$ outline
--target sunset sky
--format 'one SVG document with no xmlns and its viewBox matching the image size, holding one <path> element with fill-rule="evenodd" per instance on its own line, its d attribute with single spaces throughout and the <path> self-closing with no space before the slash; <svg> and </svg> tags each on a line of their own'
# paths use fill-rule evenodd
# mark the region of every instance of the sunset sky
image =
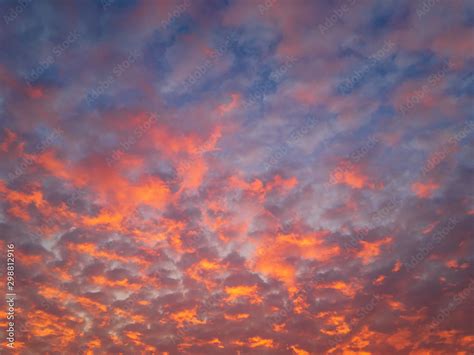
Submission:
<svg viewBox="0 0 474 355">
<path fill-rule="evenodd" d="M 15 348 L 7 347 L 7 304 L 2 301 L 1 353 L 43 354 L 472 354 L 474 350 L 474 98 L 474 2 L 469 0 L 306 1 L 292 0 L 92 0 L 76 1 L 17 0 L 0 2 L 0 270 L 2 289 L 6 294 L 7 245 L 15 245 Z"/>
</svg>

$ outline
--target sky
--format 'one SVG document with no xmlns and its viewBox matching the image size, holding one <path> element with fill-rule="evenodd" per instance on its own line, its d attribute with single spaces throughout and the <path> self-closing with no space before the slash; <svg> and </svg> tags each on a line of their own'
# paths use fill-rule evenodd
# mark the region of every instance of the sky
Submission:
<svg viewBox="0 0 474 355">
<path fill-rule="evenodd" d="M 474 108 L 474 1 L 411 1 L 169 0 L 0 1 L 0 215 L 1 285 L 6 296 L 0 319 L 2 352 L 25 354 L 402 354 L 471 354 L 474 349 L 474 243 L 473 239 L 474 213 Z"/>
</svg>

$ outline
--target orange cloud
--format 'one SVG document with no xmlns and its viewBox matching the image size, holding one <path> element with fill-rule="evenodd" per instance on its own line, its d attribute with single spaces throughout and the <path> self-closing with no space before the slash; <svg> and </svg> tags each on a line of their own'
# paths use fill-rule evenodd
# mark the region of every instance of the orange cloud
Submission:
<svg viewBox="0 0 474 355">
<path fill-rule="evenodd" d="M 399 351 L 400 351 L 410 346 L 413 343 L 408 339 L 410 339 L 413 333 L 408 329 L 401 329 L 388 337 L 386 340 L 388 344 L 389 344 Z"/>
<path fill-rule="evenodd" d="M 241 313 L 237 314 L 224 314 L 224 318 L 227 320 L 230 320 L 234 321 L 246 319 L 250 317 L 250 315 L 246 313 Z"/>
<path fill-rule="evenodd" d="M 178 162 L 178 168 L 182 173 L 183 181 L 181 187 L 180 192 L 184 189 L 196 189 L 201 185 L 208 168 L 207 164 L 205 163 L 204 159 L 200 158 L 198 159 L 194 159 L 193 163 L 191 167 L 187 168 Z"/>
<path fill-rule="evenodd" d="M 142 258 L 137 257 L 133 256 L 121 256 L 116 253 L 109 251 L 102 250 L 98 249 L 96 245 L 92 243 L 88 243 L 74 244 L 70 243 L 68 246 L 68 249 L 76 252 L 83 253 L 96 258 L 101 258 L 112 261 L 117 261 L 125 264 L 130 263 L 135 263 L 139 265 L 146 266 L 149 264 Z"/>
<path fill-rule="evenodd" d="M 119 230 L 121 225 L 121 222 L 124 217 L 120 212 L 114 212 L 106 210 L 101 210 L 99 214 L 93 217 L 86 216 L 82 218 L 83 225 L 91 226 L 106 225 Z"/>
<path fill-rule="evenodd" d="M 100 348 L 102 345 L 102 343 L 100 339 L 98 338 L 96 338 L 87 343 L 86 345 L 88 348 L 88 352 L 87 350 L 86 355 L 93 355 L 94 353 L 92 349 Z"/>
<path fill-rule="evenodd" d="M 97 275 L 99 276 L 94 276 L 91 278 L 92 282 L 98 285 L 104 286 L 107 287 L 118 287 L 133 290 L 137 290 L 143 287 L 139 284 L 134 283 L 130 283 L 128 279 L 125 278 L 120 280 L 110 280 L 101 275 Z"/>
<path fill-rule="evenodd" d="M 411 188 L 414 193 L 420 198 L 429 198 L 432 194 L 435 191 L 441 186 L 437 183 L 431 182 L 424 183 L 418 182 L 411 184 Z"/>
<path fill-rule="evenodd" d="M 400 302 L 393 299 L 388 299 L 387 302 L 388 305 L 394 310 L 404 311 L 405 310 L 405 306 Z"/>
<path fill-rule="evenodd" d="M 397 261 L 391 271 L 394 272 L 398 272 L 401 268 L 402 264 L 399 259 L 398 261 L 397 259 Z"/>
<path fill-rule="evenodd" d="M 380 275 L 377 279 L 373 281 L 373 284 L 376 285 L 381 285 L 385 279 L 385 276 L 384 275 Z"/>
<path fill-rule="evenodd" d="M 267 339 L 257 336 L 248 339 L 248 343 L 249 347 L 253 348 L 260 347 L 274 348 L 275 346 L 274 341 L 271 339 Z"/>
<path fill-rule="evenodd" d="M 230 95 L 232 100 L 228 103 L 222 104 L 217 107 L 217 110 L 220 115 L 223 115 L 233 111 L 239 106 L 240 98 L 240 94 L 236 93 L 234 93 Z"/>
<path fill-rule="evenodd" d="M 173 313 L 169 317 L 177 323 L 178 323 L 178 327 L 180 328 L 184 327 L 184 323 L 194 324 L 192 325 L 206 324 L 206 320 L 199 320 L 197 317 L 197 305 L 196 307 L 189 309 L 187 309 Z"/>
<path fill-rule="evenodd" d="M 97 312 L 95 311 L 99 310 L 104 313 L 107 309 L 105 305 L 95 301 L 83 296 L 77 296 L 65 291 L 52 287 L 45 285 L 41 285 L 37 293 L 46 298 L 51 299 L 58 299 L 62 304 L 66 304 L 70 301 L 75 302 L 87 309 L 92 313 Z"/>
<path fill-rule="evenodd" d="M 51 148 L 38 155 L 34 158 L 36 163 L 52 175 L 60 179 L 62 179 L 72 183 L 77 187 L 84 186 L 88 180 L 87 173 L 75 167 L 70 166 L 67 162 L 57 158 L 56 154 Z"/>
<path fill-rule="evenodd" d="M 215 284 L 215 283 L 211 278 L 212 273 L 218 271 L 216 270 L 222 269 L 222 265 L 218 263 L 210 261 L 207 259 L 202 259 L 188 270 L 188 275 L 195 280 L 204 283 L 208 289 L 212 288 Z"/>
<path fill-rule="evenodd" d="M 360 331 L 349 339 L 347 342 L 342 343 L 338 346 L 331 348 L 328 353 L 356 354 L 363 355 L 369 355 L 373 353 L 363 350 L 370 345 L 381 344 L 379 343 L 386 344 L 386 336 L 383 334 L 368 330 L 368 326 L 364 325 Z M 353 350 L 355 349 L 359 350 L 356 352 Z"/>
<path fill-rule="evenodd" d="M 344 282 L 339 280 L 340 281 L 335 281 L 321 284 L 318 288 L 329 288 L 334 289 L 340 292 L 346 296 L 349 297 L 354 297 L 357 292 L 360 288 L 357 284 L 353 283 Z"/>
<path fill-rule="evenodd" d="M 290 345 L 290 349 L 294 352 L 295 355 L 310 355 L 310 353 L 300 348 L 299 348 L 295 345 L 291 346 Z"/>
<path fill-rule="evenodd" d="M 341 315 L 331 315 L 325 320 L 325 324 L 330 327 L 326 329 L 321 329 L 320 331 L 324 334 L 332 336 L 337 335 L 341 335 L 349 333 L 351 330 L 348 323 L 345 322 L 345 317 Z"/>
<path fill-rule="evenodd" d="M 286 190 L 288 191 L 294 188 L 298 183 L 298 181 L 296 177 L 292 177 L 288 179 L 283 179 L 280 175 L 276 175 L 273 180 L 274 181 L 270 181 L 267 185 L 268 190 L 279 189 Z"/>
<path fill-rule="evenodd" d="M 278 332 L 283 332 L 285 330 L 286 326 L 285 322 L 280 324 L 273 324 L 272 326 L 272 330 L 275 332 L 280 333 Z"/>
<path fill-rule="evenodd" d="M 358 257 L 362 259 L 364 264 L 368 264 L 373 258 L 379 255 L 380 255 L 381 247 L 388 244 L 392 243 L 393 239 L 394 238 L 388 236 L 383 239 L 375 242 L 369 242 L 361 240 L 360 242 L 362 246 L 362 250 L 360 250 L 357 254 Z"/>
<path fill-rule="evenodd" d="M 232 302 L 242 297 L 250 299 L 250 303 L 262 303 L 262 298 L 258 294 L 257 285 L 252 286 L 240 285 L 238 286 L 226 286 L 224 289 L 228 296 L 226 299 L 227 302 Z"/>
<path fill-rule="evenodd" d="M 332 180 L 337 184 L 341 184 L 349 186 L 355 189 L 369 188 L 372 189 L 379 189 L 378 185 L 370 181 L 369 176 L 365 175 L 355 168 L 348 170 L 344 170 L 340 171 L 334 170 L 331 176 Z"/>
<path fill-rule="evenodd" d="M 301 314 L 302 313 L 307 309 L 309 308 L 309 304 L 305 301 L 302 295 L 298 295 L 293 301 L 294 308 L 293 308 L 295 313 L 297 314 Z"/>
<path fill-rule="evenodd" d="M 27 188 L 27 192 L 18 191 L 7 188 L 3 181 L 0 180 L 0 194 L 7 202 L 9 206 L 7 210 L 11 215 L 21 219 L 24 221 L 30 221 L 31 217 L 29 213 L 29 208 L 34 206 L 39 213 L 45 216 L 52 215 L 54 210 L 44 198 L 43 193 L 38 185 L 36 184 L 29 186 L 24 186 Z M 65 217 L 65 216 L 60 208 L 55 214 Z"/>
<path fill-rule="evenodd" d="M 293 177 L 286 179 L 283 178 L 279 175 L 275 175 L 272 180 L 265 183 L 259 179 L 255 179 L 251 182 L 248 182 L 238 176 L 231 176 L 229 180 L 230 186 L 234 189 L 240 189 L 245 191 L 258 197 L 259 201 L 263 201 L 267 193 L 268 193 L 274 190 L 281 192 L 285 192 L 289 191 L 295 187 L 298 183 L 297 177 Z"/>
<path fill-rule="evenodd" d="M 28 313 L 28 324 L 32 335 L 39 337 L 49 337 L 54 344 L 58 346 L 59 349 L 63 349 L 77 339 L 79 334 L 70 325 L 81 325 L 83 319 L 71 317 L 67 321 L 65 317 L 59 317 L 41 310 L 36 310 Z"/>
<path fill-rule="evenodd" d="M 117 309 L 114 309 L 114 313 L 118 316 L 122 317 L 124 319 L 121 321 L 138 323 L 143 323 L 147 320 L 142 315 L 138 315 L 128 312 L 125 311 L 119 308 L 115 308 Z"/>
<path fill-rule="evenodd" d="M 324 230 L 306 234 L 279 234 L 275 237 L 269 236 L 263 239 L 256 248 L 256 255 L 253 261 L 255 270 L 276 278 L 284 282 L 287 286 L 290 293 L 294 292 L 296 269 L 295 265 L 287 261 L 288 256 L 296 256 L 310 260 L 327 261 L 340 254 L 340 247 L 337 245 L 325 245 L 325 239 L 330 233 Z"/>
</svg>

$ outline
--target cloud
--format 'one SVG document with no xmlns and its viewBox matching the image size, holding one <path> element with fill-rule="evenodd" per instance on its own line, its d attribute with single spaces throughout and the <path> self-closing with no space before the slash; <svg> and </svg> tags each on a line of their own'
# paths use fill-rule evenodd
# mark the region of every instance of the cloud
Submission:
<svg viewBox="0 0 474 355">
<path fill-rule="evenodd" d="M 2 2 L 0 10 L 8 17 L 2 21 L 0 63 L 0 248 L 15 244 L 15 351 L 22 353 L 185 353 L 193 354 L 452 353 L 468 352 L 473 345 L 468 288 L 472 277 L 474 208 L 470 193 L 472 182 L 472 43 L 472 5 L 465 2 L 352 2 L 263 1 L 213 2 L 163 1 L 155 3 L 115 0 L 68 6 L 46 2 Z"/>
</svg>

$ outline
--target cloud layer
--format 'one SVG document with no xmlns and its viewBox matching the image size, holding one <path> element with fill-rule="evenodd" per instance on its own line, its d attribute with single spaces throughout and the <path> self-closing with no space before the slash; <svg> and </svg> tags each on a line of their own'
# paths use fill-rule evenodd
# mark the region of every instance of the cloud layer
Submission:
<svg viewBox="0 0 474 355">
<path fill-rule="evenodd" d="M 473 293 L 473 185 L 474 5 L 468 1 L 258 1 L 156 1 L 108 0 L 71 3 L 20 1 L 1 2 L 0 44 L 0 240 L 6 265 L 7 245 L 14 243 L 16 288 L 15 347 L 20 353 L 287 354 L 357 353 L 370 354 L 466 354 L 474 350 Z M 0 320 L 1 327 L 7 329 L 7 318 Z"/>
</svg>

